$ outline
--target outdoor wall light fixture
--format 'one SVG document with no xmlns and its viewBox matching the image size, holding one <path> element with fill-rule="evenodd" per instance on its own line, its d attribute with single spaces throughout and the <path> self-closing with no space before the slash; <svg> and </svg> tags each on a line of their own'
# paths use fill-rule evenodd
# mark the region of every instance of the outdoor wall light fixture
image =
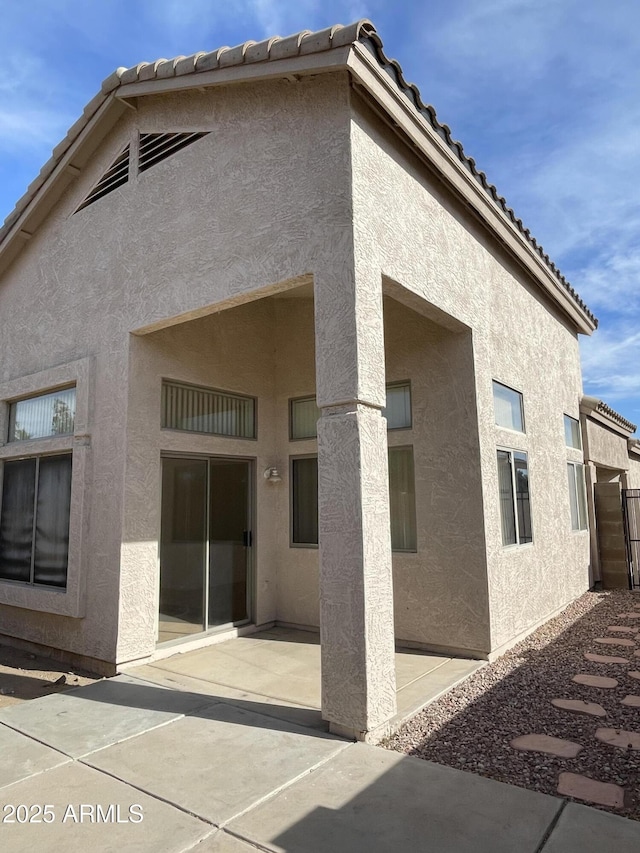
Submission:
<svg viewBox="0 0 640 853">
<path fill-rule="evenodd" d="M 277 468 L 278 467 L 270 467 L 265 470 L 263 476 L 269 482 L 274 484 L 279 483 L 283 480 L 282 479 Z"/>
</svg>

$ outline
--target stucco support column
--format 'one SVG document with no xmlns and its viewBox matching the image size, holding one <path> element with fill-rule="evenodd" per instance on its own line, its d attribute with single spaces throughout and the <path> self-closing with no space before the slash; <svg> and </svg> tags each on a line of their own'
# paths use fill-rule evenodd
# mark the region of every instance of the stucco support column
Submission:
<svg viewBox="0 0 640 853">
<path fill-rule="evenodd" d="M 382 735 L 396 712 L 394 638 L 386 422 L 380 414 L 385 402 L 384 346 L 381 280 L 380 274 L 358 278 L 350 269 L 336 275 L 324 272 L 315 279 L 317 401 L 321 411 L 318 428 L 320 586 L 320 614 L 322 677 L 322 714 L 334 732 L 362 740 Z"/>
</svg>

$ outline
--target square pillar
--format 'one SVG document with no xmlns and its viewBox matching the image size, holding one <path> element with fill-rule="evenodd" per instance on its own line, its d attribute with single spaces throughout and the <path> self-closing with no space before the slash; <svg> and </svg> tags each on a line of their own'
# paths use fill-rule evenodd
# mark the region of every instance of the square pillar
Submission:
<svg viewBox="0 0 640 853">
<path fill-rule="evenodd" d="M 318 423 L 320 618 L 322 676 L 322 713 L 333 732 L 361 740 L 381 736 L 396 712 L 395 658 L 386 421 L 380 413 L 386 402 L 381 275 L 358 278 L 351 271 L 336 275 L 323 273 L 315 279 L 317 400 L 322 413 Z"/>
</svg>

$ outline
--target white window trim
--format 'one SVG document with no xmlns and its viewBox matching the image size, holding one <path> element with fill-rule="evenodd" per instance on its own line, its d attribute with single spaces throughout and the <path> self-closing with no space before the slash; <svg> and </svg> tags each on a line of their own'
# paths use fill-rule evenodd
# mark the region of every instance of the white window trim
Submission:
<svg viewBox="0 0 640 853">
<path fill-rule="evenodd" d="M 89 403 L 93 381 L 93 359 L 85 358 L 0 384 L 0 503 L 3 463 L 9 460 L 71 452 L 72 464 L 71 503 L 69 525 L 69 546 L 66 590 L 0 579 L 0 604 L 78 618 L 84 616 L 84 576 L 82 572 L 83 558 L 87 543 L 88 489 L 90 446 L 89 421 Z M 76 415 L 73 435 L 48 437 L 8 443 L 9 414 L 10 404 L 23 398 L 53 391 L 72 385 L 76 386 Z"/>
<path fill-rule="evenodd" d="M 511 471 L 512 491 L 514 502 L 514 519 L 517 542 L 509 544 L 504 544 L 500 533 L 501 546 L 503 550 L 519 550 L 534 547 L 535 541 L 533 519 L 530 458 L 527 450 L 520 449 L 509 446 L 496 445 L 496 451 L 502 451 L 511 454 Z M 527 458 L 527 469 L 529 488 L 529 505 L 531 529 L 531 541 L 522 543 L 519 541 L 520 537 L 519 525 L 517 509 L 517 497 L 515 473 L 515 467 L 513 457 L 514 452 L 524 454 Z M 501 532 L 502 525 L 500 502 L 498 499 L 498 510 L 499 528 Z M 499 483 L 498 483 L 498 498 L 500 494 Z"/>
</svg>

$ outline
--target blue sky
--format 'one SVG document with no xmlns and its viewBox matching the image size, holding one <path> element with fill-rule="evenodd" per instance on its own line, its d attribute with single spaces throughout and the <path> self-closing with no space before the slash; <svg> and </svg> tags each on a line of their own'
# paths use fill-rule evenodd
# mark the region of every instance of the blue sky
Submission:
<svg viewBox="0 0 640 853">
<path fill-rule="evenodd" d="M 635 423 L 640 423 L 640 101 L 640 5 L 634 0 L 399 0 L 227 0 L 17 0 L 1 0 L 0 51 L 4 68 L 0 80 L 0 220 L 6 216 L 105 77 L 117 66 L 238 44 L 243 41 L 371 17 L 382 37 L 387 54 L 399 60 L 409 81 L 413 81 L 477 162 L 599 318 L 601 327 L 592 338 L 581 340 L 585 392 L 602 398 Z"/>
</svg>

